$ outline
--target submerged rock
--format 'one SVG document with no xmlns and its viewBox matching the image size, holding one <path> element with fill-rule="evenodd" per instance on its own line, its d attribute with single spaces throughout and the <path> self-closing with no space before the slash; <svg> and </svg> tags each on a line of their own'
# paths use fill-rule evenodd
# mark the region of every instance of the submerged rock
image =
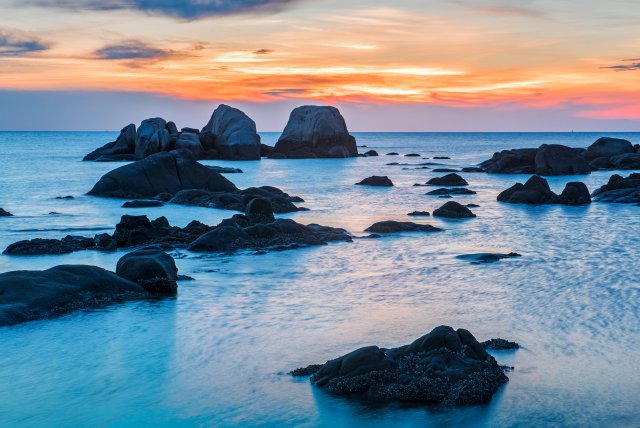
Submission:
<svg viewBox="0 0 640 428">
<path fill-rule="evenodd" d="M 593 193 L 594 200 L 598 202 L 629 203 L 640 203 L 640 173 L 631 173 L 628 177 L 624 178 L 618 174 L 611 176 L 607 184 L 602 186 Z"/>
<path fill-rule="evenodd" d="M 581 205 L 591 203 L 591 197 L 588 190 L 584 184 L 580 182 L 573 182 L 567 183 L 564 190 L 560 196 L 552 192 L 548 184 L 547 180 L 534 174 L 525 184 L 517 183 L 510 188 L 500 193 L 497 198 L 498 201 L 510 203 L 538 205 L 547 204 Z"/>
<path fill-rule="evenodd" d="M 521 348 L 518 343 L 499 338 L 494 338 L 489 340 L 488 340 L 481 343 L 485 349 L 494 350 L 513 350 Z"/>
<path fill-rule="evenodd" d="M 137 208 L 158 207 L 162 206 L 165 204 L 161 201 L 157 200 L 132 200 L 134 201 L 129 201 L 125 202 L 122 206 L 124 208 Z"/>
<path fill-rule="evenodd" d="M 393 186 L 393 182 L 386 176 L 372 176 L 362 180 L 361 182 L 356 183 L 356 185 L 379 186 L 384 187 L 382 186 L 386 186 L 390 187 Z"/>
<path fill-rule="evenodd" d="M 5 217 L 14 216 L 11 213 L 1 208 L 0 209 L 0 217 Z"/>
<path fill-rule="evenodd" d="M 200 134 L 200 139 L 205 150 L 215 150 L 221 159 L 236 160 L 256 160 L 260 159 L 262 150 L 260 136 L 257 134 L 255 122 L 240 110 L 221 103 L 213 113 L 208 123 L 205 125 Z"/>
<path fill-rule="evenodd" d="M 238 173 L 243 173 L 243 170 L 238 168 L 227 167 L 215 166 L 208 166 L 206 167 L 216 172 L 221 174 Z"/>
<path fill-rule="evenodd" d="M 319 368 L 315 366 L 299 369 L 298 373 L 315 372 L 310 379 L 313 383 L 333 394 L 349 396 L 355 394 L 370 399 L 390 401 L 401 401 L 453 405 L 470 405 L 488 402 L 501 385 L 509 380 L 496 361 L 473 336 L 469 331 L 462 329 L 455 330 L 447 326 L 440 326 L 411 344 L 397 348 L 387 349 L 371 346 L 361 348 L 336 359 L 328 361 Z"/>
<path fill-rule="evenodd" d="M 521 257 L 521 255 L 515 252 L 511 252 L 506 254 L 502 253 L 482 253 L 468 254 L 456 256 L 456 258 L 463 260 L 468 261 L 472 264 L 478 264 L 493 263 L 508 258 Z"/>
<path fill-rule="evenodd" d="M 413 212 L 406 214 L 409 216 L 430 216 L 430 213 L 426 211 L 413 211 Z"/>
<path fill-rule="evenodd" d="M 454 201 L 449 201 L 442 206 L 437 209 L 433 211 L 433 216 L 437 217 L 454 218 L 472 218 L 477 216 L 468 208 Z"/>
<path fill-rule="evenodd" d="M 425 194 L 430 195 L 470 195 L 478 193 L 470 189 L 462 188 L 438 188 Z"/>
<path fill-rule="evenodd" d="M 437 177 L 430 179 L 427 183 L 427 185 L 438 186 L 467 186 L 469 183 L 456 173 L 451 173 L 441 177 Z"/>
<path fill-rule="evenodd" d="M 358 156 L 355 138 L 349 134 L 344 119 L 336 107 L 326 106 L 302 106 L 293 110 L 283 132 L 269 157 L 302 158 L 344 158 Z"/>
<path fill-rule="evenodd" d="M 366 232 L 386 234 L 404 232 L 437 232 L 442 231 L 442 229 L 426 224 L 419 224 L 411 222 L 390 221 L 382 221 L 374 224 L 365 230 Z"/>
<path fill-rule="evenodd" d="M 433 169 L 433 172 L 442 173 L 455 173 L 459 172 L 459 170 L 450 168 L 437 168 Z M 436 159 L 438 158 L 433 158 Z"/>
</svg>

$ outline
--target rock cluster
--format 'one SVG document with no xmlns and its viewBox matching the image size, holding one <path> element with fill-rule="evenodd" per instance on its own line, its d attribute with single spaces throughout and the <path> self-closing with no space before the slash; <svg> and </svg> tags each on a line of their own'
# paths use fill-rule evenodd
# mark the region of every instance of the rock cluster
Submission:
<svg viewBox="0 0 640 428">
<path fill-rule="evenodd" d="M 519 204 L 541 205 L 546 204 L 581 205 L 591 203 L 591 197 L 585 183 L 577 182 L 568 182 L 560 195 L 555 194 L 550 188 L 547 180 L 537 175 L 533 175 L 525 184 L 518 183 L 498 195 L 497 200 L 503 202 Z"/>
<path fill-rule="evenodd" d="M 607 184 L 602 186 L 593 193 L 594 200 L 600 202 L 629 203 L 640 203 L 640 173 L 631 173 L 628 177 L 624 178 L 618 174 L 611 176 Z"/>
</svg>

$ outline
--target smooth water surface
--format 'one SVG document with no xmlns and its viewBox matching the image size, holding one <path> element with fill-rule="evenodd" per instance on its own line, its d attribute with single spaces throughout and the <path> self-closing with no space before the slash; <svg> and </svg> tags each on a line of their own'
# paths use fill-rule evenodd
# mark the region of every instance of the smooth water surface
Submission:
<svg viewBox="0 0 640 428">
<path fill-rule="evenodd" d="M 601 135 L 578 133 L 413 134 L 357 133 L 358 144 L 377 150 L 381 157 L 329 160 L 273 160 L 205 163 L 243 168 L 244 173 L 226 175 L 240 187 L 272 185 L 304 198 L 310 211 L 286 215 L 297 221 L 343 227 L 359 237 L 375 221 L 391 219 L 426 222 L 446 229 L 441 234 L 406 234 L 268 254 L 204 255 L 173 251 L 181 273 L 195 277 L 196 281 L 182 282 L 176 299 L 128 303 L 0 329 L 0 427 L 182 426 L 640 426 L 640 245 L 640 206 L 596 203 L 581 207 L 508 205 L 496 202 L 497 193 L 528 176 L 461 173 L 479 194 L 454 198 L 461 202 L 479 204 L 476 220 L 415 219 L 405 215 L 413 210 L 433 210 L 447 200 L 425 195 L 429 188 L 412 186 L 439 174 L 412 166 L 387 166 L 391 162 L 409 163 L 434 162 L 453 167 L 473 165 L 501 149 L 557 143 L 584 148 Z M 523 350 L 493 353 L 500 363 L 516 367 L 509 380 L 488 405 L 463 408 L 388 405 L 374 406 L 330 396 L 308 383 L 285 375 L 290 369 L 324 361 L 365 345 L 395 346 L 406 344 L 441 324 L 469 329 L 480 341 L 497 336 L 520 342 Z M 0 206 L 16 216 L 0 219 L 0 247 L 27 238 L 110 233 L 122 214 L 165 215 L 172 224 L 182 226 L 195 219 L 214 225 L 234 212 L 173 205 L 141 210 L 121 208 L 123 201 L 85 196 L 100 176 L 121 163 L 80 162 L 83 155 L 113 138 L 115 133 L 6 133 L 0 133 Z M 112 270 L 122 253 L 79 252 L 68 256 L 0 257 L 0 271 L 47 268 L 66 263 L 95 264 Z M 455 257 L 469 252 L 520 252 L 523 257 L 476 266 Z M 582 180 L 592 190 L 605 183 L 613 172 L 597 172 L 587 176 L 549 178 L 552 188 L 559 193 L 567 181 Z M 353 186 L 369 175 L 388 175 L 396 185 L 392 188 Z M 438 161 L 383 154 L 393 151 L 452 158 Z M 609 134 L 640 143 L 640 134 Z M 278 134 L 263 134 L 264 143 L 274 143 Z M 54 199 L 69 194 L 76 199 Z"/>
</svg>

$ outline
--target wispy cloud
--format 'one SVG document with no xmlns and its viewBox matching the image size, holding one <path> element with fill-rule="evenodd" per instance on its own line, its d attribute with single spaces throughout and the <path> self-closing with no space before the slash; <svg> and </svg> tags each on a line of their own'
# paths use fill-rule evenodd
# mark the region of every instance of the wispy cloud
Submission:
<svg viewBox="0 0 640 428">
<path fill-rule="evenodd" d="M 253 53 L 257 55 L 264 55 L 273 53 L 274 51 L 270 49 L 259 49 L 253 52 Z"/>
<path fill-rule="evenodd" d="M 634 59 L 625 59 L 621 61 L 627 63 L 623 64 L 613 65 L 605 66 L 599 67 L 605 69 L 612 69 L 616 71 L 625 71 L 640 70 L 640 61 L 639 57 Z"/>
<path fill-rule="evenodd" d="M 23 56 L 38 52 L 44 51 L 49 49 L 50 45 L 32 36 L 25 34 L 0 30 L 0 57 L 12 57 Z"/>
<path fill-rule="evenodd" d="M 454 2 L 465 8 L 489 14 L 511 16 L 515 16 L 535 18 L 545 17 L 547 15 L 544 11 L 528 7 L 515 5 L 504 2 L 483 2 L 463 0 L 458 0 Z"/>
<path fill-rule="evenodd" d="M 306 89 L 292 88 L 286 88 L 284 89 L 275 89 L 262 93 L 265 95 L 267 95 L 275 97 L 285 97 L 295 95 L 299 95 L 304 94 L 308 91 Z"/>
<path fill-rule="evenodd" d="M 111 44 L 99 49 L 94 52 L 97 58 L 105 60 L 153 60 L 165 58 L 171 55 L 171 52 L 163 49 L 157 48 L 140 41 L 130 41 L 122 43 L 116 44 Z"/>
<path fill-rule="evenodd" d="M 301 0 L 154 0 L 26 0 L 19 3 L 23 4 L 77 10 L 95 10 L 99 11 L 118 10 L 134 10 L 149 13 L 175 17 L 185 19 L 196 19 L 209 16 L 238 14 L 243 13 L 275 13 Z"/>
</svg>

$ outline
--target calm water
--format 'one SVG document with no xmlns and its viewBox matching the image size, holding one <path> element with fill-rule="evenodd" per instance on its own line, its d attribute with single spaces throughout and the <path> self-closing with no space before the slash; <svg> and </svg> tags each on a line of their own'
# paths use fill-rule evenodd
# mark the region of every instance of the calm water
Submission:
<svg viewBox="0 0 640 428">
<path fill-rule="evenodd" d="M 527 176 L 491 176 L 484 174 L 462 174 L 479 194 L 455 199 L 480 205 L 477 219 L 459 221 L 421 220 L 447 229 L 444 233 L 428 235 L 410 234 L 264 255 L 202 256 L 179 250 L 173 253 L 181 272 L 197 279 L 181 283 L 178 298 L 159 302 L 138 302 L 0 329 L 0 427 L 181 426 L 603 426 L 640 426 L 640 263 L 640 207 L 597 203 L 584 207 L 529 207 L 496 203 L 496 194 Z M 480 339 L 503 337 L 520 342 L 525 348 L 513 353 L 494 353 L 499 362 L 515 366 L 508 383 L 487 405 L 461 409 L 391 406 L 371 407 L 334 397 L 284 373 L 293 368 L 330 359 L 364 345 L 398 346 L 409 342 L 442 323 L 469 329 Z M 213 225 L 233 212 L 180 206 L 135 210 L 121 208 L 122 201 L 84 196 L 101 175 L 119 164 L 80 162 L 84 154 L 114 137 L 115 133 L 0 133 L 0 205 L 17 216 L 0 219 L 0 247 L 27 238 L 110 232 L 123 213 L 165 215 L 172 224 L 183 226 L 194 218 Z M 246 173 L 227 176 L 239 186 L 273 185 L 304 198 L 310 211 L 288 215 L 297 221 L 343 227 L 357 235 L 374 222 L 387 219 L 408 220 L 406 212 L 437 209 L 446 200 L 424 195 L 428 189 L 414 186 L 437 174 L 429 171 L 384 165 L 392 161 L 418 163 L 420 158 L 384 157 L 354 159 L 207 163 L 241 167 Z M 454 167 L 475 164 L 500 149 L 554 143 L 585 147 L 600 134 L 356 134 L 358 141 L 380 152 L 419 153 L 426 157 L 451 156 L 441 163 Z M 0 256 L 0 270 L 41 269 L 64 263 L 95 264 L 112 270 L 122 253 L 82 252 L 64 256 L 18 257 Z M 524 257 L 487 265 L 472 265 L 454 256 L 481 251 L 520 252 Z M 397 186 L 386 190 L 352 185 L 373 174 L 389 176 Z M 611 172 L 599 172 L 580 178 L 592 190 L 607 181 Z M 549 182 L 556 192 L 575 177 L 550 178 Z M 263 141 L 273 144 L 278 134 L 263 134 Z M 640 134 L 618 134 L 639 144 Z M 75 195 L 75 200 L 55 200 L 55 196 Z"/>
</svg>

